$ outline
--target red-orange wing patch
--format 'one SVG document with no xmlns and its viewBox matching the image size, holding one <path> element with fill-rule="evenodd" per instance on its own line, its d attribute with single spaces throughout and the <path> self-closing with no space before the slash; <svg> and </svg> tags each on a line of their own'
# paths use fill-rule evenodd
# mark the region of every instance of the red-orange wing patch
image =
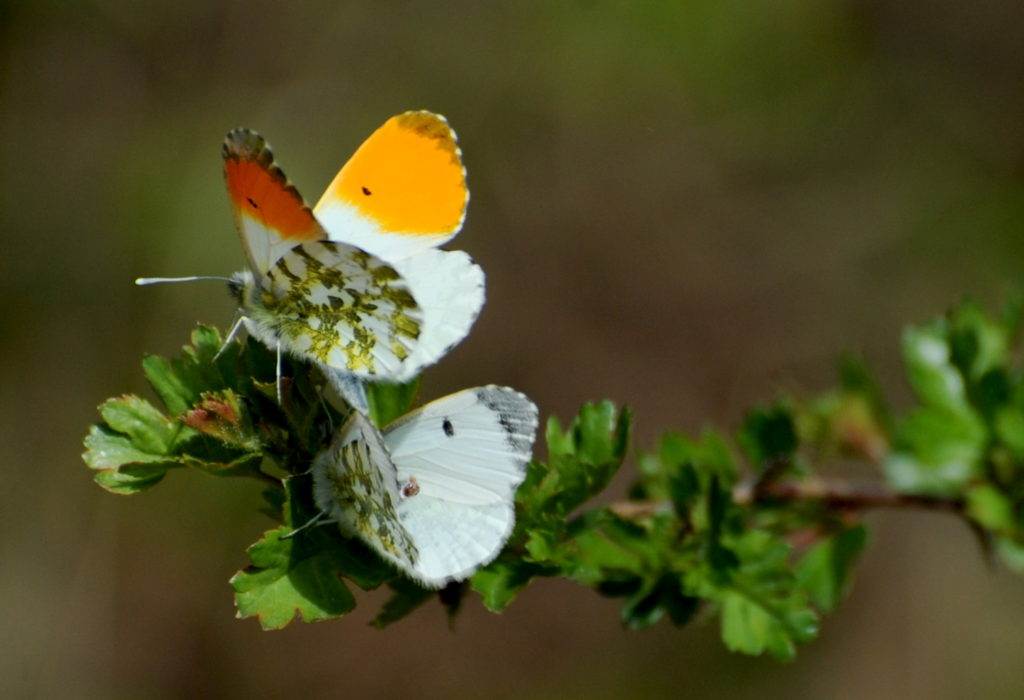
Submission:
<svg viewBox="0 0 1024 700">
<path fill-rule="evenodd" d="M 237 227 L 241 236 L 250 267 L 256 275 L 262 275 L 286 252 L 300 242 L 325 239 L 326 234 L 299 193 L 276 163 L 267 142 L 256 132 L 246 129 L 235 129 L 228 134 L 223 147 L 224 172 Z"/>
</svg>

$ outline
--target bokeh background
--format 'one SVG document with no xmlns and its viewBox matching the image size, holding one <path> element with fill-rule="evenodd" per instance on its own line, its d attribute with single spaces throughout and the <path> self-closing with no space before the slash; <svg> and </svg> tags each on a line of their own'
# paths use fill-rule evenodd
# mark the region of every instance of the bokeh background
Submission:
<svg viewBox="0 0 1024 700">
<path fill-rule="evenodd" d="M 267 134 L 288 174 L 312 201 L 362 139 L 394 112 L 422 108 L 446 114 L 460 135 L 473 193 L 467 224 L 457 243 L 487 270 L 489 301 L 471 337 L 425 377 L 424 398 L 491 381 L 529 392 L 546 414 L 569 417 L 581 402 L 608 397 L 635 407 L 640 447 L 664 430 L 736 425 L 748 405 L 783 392 L 809 393 L 829 386 L 839 354 L 858 350 L 874 365 L 898 406 L 907 404 L 897 348 L 901 325 L 932 317 L 966 294 L 993 305 L 1024 276 L 1024 5 L 1013 0 L 972 3 L 880 0 L 465 2 L 21 1 L 0 1 L 0 339 L 0 441 L 4 486 L 0 509 L 0 695 L 13 698 L 350 697 L 497 698 L 640 697 L 1015 698 L 1024 696 L 1024 579 L 985 564 L 965 527 L 941 515 L 872 513 L 874 543 L 859 570 L 852 596 L 792 665 L 725 652 L 712 623 L 628 633 L 618 624 L 616 604 L 566 582 L 540 581 L 499 617 L 470 602 L 452 632 L 435 604 L 385 632 L 366 626 L 384 596 L 370 593 L 347 620 L 264 633 L 253 620 L 235 621 L 227 578 L 246 562 L 242 551 L 272 524 L 255 511 L 259 485 L 176 472 L 151 492 L 126 499 L 101 492 L 80 460 L 81 440 L 101 399 L 146 389 L 138 365 L 142 353 L 175 353 L 197 321 L 228 324 L 233 303 L 214 283 L 134 289 L 136 275 L 228 274 L 244 263 L 222 185 L 219 149 L 225 131 L 243 124 Z"/>
</svg>

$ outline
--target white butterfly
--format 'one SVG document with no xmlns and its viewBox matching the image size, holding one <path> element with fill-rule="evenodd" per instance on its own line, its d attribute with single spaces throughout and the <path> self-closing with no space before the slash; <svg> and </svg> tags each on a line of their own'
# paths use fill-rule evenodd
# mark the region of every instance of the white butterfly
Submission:
<svg viewBox="0 0 1024 700">
<path fill-rule="evenodd" d="M 353 412 L 330 447 L 316 457 L 312 470 L 315 503 L 348 534 L 358 536 L 381 556 L 422 585 L 433 588 L 466 578 L 498 555 L 514 525 L 514 493 L 524 477 L 538 425 L 538 409 L 525 395 L 508 388 L 489 386 L 464 390 L 437 400 L 410 413 L 380 431 L 359 412 Z"/>
</svg>

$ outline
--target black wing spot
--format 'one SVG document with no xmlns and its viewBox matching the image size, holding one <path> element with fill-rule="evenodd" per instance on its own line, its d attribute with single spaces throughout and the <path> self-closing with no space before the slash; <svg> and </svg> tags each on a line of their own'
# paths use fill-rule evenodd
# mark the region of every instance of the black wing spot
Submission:
<svg viewBox="0 0 1024 700">
<path fill-rule="evenodd" d="M 249 204 L 254 208 L 258 209 L 260 208 L 258 204 L 250 197 L 246 198 Z"/>
<path fill-rule="evenodd" d="M 448 437 L 454 437 L 455 432 L 453 425 L 449 419 L 445 418 L 443 421 L 442 426 L 444 434 Z"/>
<path fill-rule="evenodd" d="M 361 187 L 362 191 L 364 195 L 369 196 L 373 193 L 366 187 L 364 186 Z"/>
</svg>

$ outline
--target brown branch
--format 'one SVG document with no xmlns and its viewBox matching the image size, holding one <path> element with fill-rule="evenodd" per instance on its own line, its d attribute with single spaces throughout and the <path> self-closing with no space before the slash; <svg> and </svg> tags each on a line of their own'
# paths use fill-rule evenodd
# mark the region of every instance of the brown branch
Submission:
<svg viewBox="0 0 1024 700">
<path fill-rule="evenodd" d="M 820 480 L 799 482 L 743 483 L 733 490 L 733 500 L 740 505 L 751 505 L 764 502 L 817 502 L 834 510 L 864 510 L 882 508 L 920 509 L 947 512 L 963 516 L 965 506 L 964 499 L 897 493 L 875 483 L 855 483 Z M 671 503 L 652 501 L 624 501 L 610 504 L 611 510 L 621 517 L 630 519 L 645 517 L 663 509 L 671 508 Z"/>
<path fill-rule="evenodd" d="M 771 502 L 786 501 L 819 502 L 827 507 L 839 510 L 863 510 L 881 508 L 899 508 L 943 511 L 962 515 L 965 507 L 963 499 L 899 493 L 875 483 L 858 483 L 815 480 L 803 482 L 779 482 L 768 484 L 758 491 L 747 488 L 741 488 L 734 492 L 734 499 L 741 504 L 750 504 L 767 501 Z"/>
</svg>

